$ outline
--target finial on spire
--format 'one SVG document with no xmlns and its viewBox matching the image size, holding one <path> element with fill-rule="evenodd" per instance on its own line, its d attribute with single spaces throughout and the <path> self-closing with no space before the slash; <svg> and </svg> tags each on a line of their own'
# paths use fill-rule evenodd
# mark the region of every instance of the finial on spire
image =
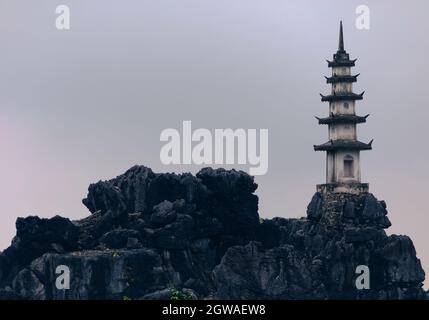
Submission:
<svg viewBox="0 0 429 320">
<path fill-rule="evenodd" d="M 344 47 L 343 32 L 343 28 L 342 21 L 340 21 L 340 27 L 339 40 L 339 44 L 338 51 L 344 51 Z"/>
</svg>

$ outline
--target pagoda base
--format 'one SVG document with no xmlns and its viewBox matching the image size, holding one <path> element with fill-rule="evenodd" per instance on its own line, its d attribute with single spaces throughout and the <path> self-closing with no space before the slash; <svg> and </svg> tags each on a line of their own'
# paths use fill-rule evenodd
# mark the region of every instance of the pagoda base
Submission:
<svg viewBox="0 0 429 320">
<path fill-rule="evenodd" d="M 317 191 L 323 194 L 328 193 L 341 193 L 356 194 L 361 194 L 368 193 L 369 191 L 369 184 L 367 183 L 361 183 L 355 182 L 343 183 L 338 182 L 334 183 L 322 184 L 317 185 Z"/>
</svg>

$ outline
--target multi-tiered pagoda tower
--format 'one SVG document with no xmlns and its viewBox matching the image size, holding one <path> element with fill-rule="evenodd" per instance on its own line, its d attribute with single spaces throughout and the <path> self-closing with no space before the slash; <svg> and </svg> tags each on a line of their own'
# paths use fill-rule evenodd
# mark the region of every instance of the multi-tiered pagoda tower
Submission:
<svg viewBox="0 0 429 320">
<path fill-rule="evenodd" d="M 328 61 L 328 65 L 332 70 L 332 77 L 326 77 L 327 83 L 332 85 L 331 94 L 325 96 L 321 94 L 322 100 L 329 102 L 329 116 L 325 118 L 317 118 L 320 124 L 324 124 L 328 125 L 329 131 L 329 141 L 321 145 L 314 145 L 314 151 L 327 151 L 326 170 L 326 184 L 318 185 L 318 191 L 324 192 L 328 191 L 354 193 L 368 192 L 368 184 L 361 183 L 360 160 L 360 150 L 372 150 L 372 141 L 367 144 L 357 140 L 357 124 L 366 122 L 368 115 L 364 116 L 357 116 L 355 110 L 355 105 L 357 100 L 362 100 L 364 92 L 359 94 L 353 93 L 352 86 L 357 80 L 358 75 L 351 75 L 351 67 L 355 66 L 355 60 L 350 60 L 349 55 L 344 49 L 343 31 L 342 22 L 340 22 L 340 29 L 338 50 L 333 56 L 333 61 Z"/>
</svg>

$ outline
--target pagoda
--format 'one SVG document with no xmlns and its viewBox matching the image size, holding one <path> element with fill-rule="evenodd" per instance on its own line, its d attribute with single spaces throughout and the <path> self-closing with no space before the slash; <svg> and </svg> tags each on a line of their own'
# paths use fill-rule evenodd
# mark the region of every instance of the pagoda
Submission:
<svg viewBox="0 0 429 320">
<path fill-rule="evenodd" d="M 326 151 L 326 184 L 317 185 L 318 192 L 334 192 L 357 193 L 368 192 L 368 184 L 361 182 L 360 159 L 360 150 L 372 150 L 372 140 L 368 143 L 364 143 L 357 140 L 357 124 L 364 123 L 369 115 L 361 116 L 356 115 L 355 109 L 356 101 L 363 99 L 364 92 L 357 94 L 353 92 L 352 87 L 357 80 L 359 74 L 351 75 L 351 68 L 355 66 L 356 59 L 350 60 L 349 55 L 344 48 L 343 29 L 342 22 L 340 22 L 339 43 L 337 52 L 333 56 L 333 61 L 327 60 L 329 68 L 332 68 L 332 77 L 325 77 L 328 84 L 331 84 L 331 93 L 327 96 L 320 94 L 322 102 L 329 102 L 329 116 L 325 118 L 317 118 L 319 124 L 326 124 L 328 127 L 328 135 L 329 141 L 320 145 L 314 145 L 314 151 Z"/>
</svg>

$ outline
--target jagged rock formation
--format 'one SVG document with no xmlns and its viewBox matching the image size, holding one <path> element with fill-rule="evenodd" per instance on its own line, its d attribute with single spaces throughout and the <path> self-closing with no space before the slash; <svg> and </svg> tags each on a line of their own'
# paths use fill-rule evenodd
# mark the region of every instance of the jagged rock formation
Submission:
<svg viewBox="0 0 429 320">
<path fill-rule="evenodd" d="M 357 299 L 417 299 L 427 297 L 421 286 L 425 276 L 411 240 L 405 236 L 387 236 L 383 229 L 390 227 L 385 202 L 377 200 L 371 193 L 355 196 L 344 194 L 315 194 L 307 209 L 307 218 L 260 220 L 258 213 L 258 198 L 253 194 L 257 187 L 252 178 L 242 171 L 204 168 L 195 176 L 188 174 L 157 174 L 147 167 L 135 166 L 117 178 L 90 185 L 88 195 L 83 201 L 92 215 L 79 221 L 72 221 L 58 216 L 51 219 L 41 219 L 37 217 L 19 218 L 16 223 L 17 233 L 10 247 L 0 254 L 0 298 L 5 299 L 164 299 L 170 299 L 173 290 L 180 290 L 193 298 L 250 299 L 332 299 L 336 298 Z M 357 265 L 367 265 L 370 270 L 370 290 L 357 290 L 355 284 Z M 60 264 L 70 267 L 70 290 L 56 289 L 56 269 Z"/>
</svg>

